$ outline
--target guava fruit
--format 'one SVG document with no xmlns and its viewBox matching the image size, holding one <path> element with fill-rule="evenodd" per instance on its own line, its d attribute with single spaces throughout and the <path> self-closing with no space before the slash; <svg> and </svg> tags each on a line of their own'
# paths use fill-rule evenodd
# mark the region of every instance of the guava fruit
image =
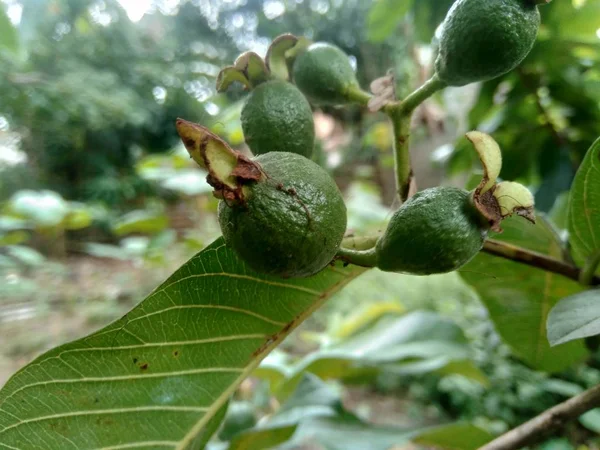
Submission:
<svg viewBox="0 0 600 450">
<path fill-rule="evenodd" d="M 318 42 L 311 45 L 295 59 L 293 66 L 293 80 L 301 91 L 314 103 L 324 105 L 338 105 L 348 103 L 350 90 L 359 86 L 348 56 L 340 48 L 327 43 Z"/>
<path fill-rule="evenodd" d="M 324 169 L 301 155 L 285 152 L 271 152 L 257 157 L 251 161 L 260 169 L 260 177 L 243 184 L 241 196 L 225 197 L 219 204 L 218 217 L 225 241 L 248 265 L 258 272 L 287 278 L 311 276 L 325 268 L 334 258 L 344 236 L 347 221 L 346 208 L 341 194 L 333 179 Z"/>
<path fill-rule="evenodd" d="M 419 192 L 405 203 L 393 216 L 385 232 L 378 241 L 376 247 L 377 267 L 384 271 L 407 273 L 418 275 L 426 275 L 454 271 L 472 259 L 482 248 L 490 226 L 486 219 L 473 204 L 471 192 L 451 187 L 436 187 Z"/>
<path fill-rule="evenodd" d="M 540 16 L 537 5 L 538 0 L 457 0 L 449 11 L 442 25 L 439 41 L 439 51 L 435 65 L 436 73 L 440 80 L 451 86 L 462 86 L 470 83 L 492 79 L 511 71 L 526 57 L 533 47 L 540 24 Z"/>
<path fill-rule="evenodd" d="M 260 84 L 253 89 L 247 98 L 241 114 L 242 129 L 247 144 L 255 155 L 259 155 L 275 151 L 283 151 L 295 153 L 310 158 L 313 152 L 315 133 L 313 117 L 311 108 L 307 100 L 297 87 L 290 83 L 282 80 L 272 80 Z"/>
</svg>

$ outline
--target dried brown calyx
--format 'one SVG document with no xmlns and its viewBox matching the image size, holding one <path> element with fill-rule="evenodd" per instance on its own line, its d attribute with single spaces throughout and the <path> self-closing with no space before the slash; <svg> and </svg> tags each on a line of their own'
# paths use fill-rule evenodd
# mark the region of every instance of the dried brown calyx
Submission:
<svg viewBox="0 0 600 450">
<path fill-rule="evenodd" d="M 207 181 L 214 189 L 213 193 L 216 198 L 222 199 L 230 203 L 244 204 L 249 193 L 243 188 L 250 183 L 259 181 L 265 177 L 259 164 L 253 161 L 241 153 L 233 149 L 219 137 L 201 125 L 181 119 L 177 119 L 176 124 L 178 133 L 191 158 L 203 168 L 208 171 Z"/>
<path fill-rule="evenodd" d="M 492 230 L 499 232 L 503 231 L 500 225 L 505 218 L 516 214 L 535 224 L 534 201 L 533 196 L 527 188 L 519 183 L 507 181 L 497 183 L 502 165 L 502 158 L 499 146 L 492 137 L 482 132 L 472 131 L 466 135 L 478 153 L 484 170 L 484 177 L 473 193 L 473 203 L 479 211 L 488 221 Z"/>
</svg>

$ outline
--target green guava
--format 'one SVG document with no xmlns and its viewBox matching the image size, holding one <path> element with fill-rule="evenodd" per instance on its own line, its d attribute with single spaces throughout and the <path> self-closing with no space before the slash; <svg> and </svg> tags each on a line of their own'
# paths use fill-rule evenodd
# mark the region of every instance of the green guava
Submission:
<svg viewBox="0 0 600 450">
<path fill-rule="evenodd" d="M 451 86 L 461 86 L 471 83 L 496 78 L 512 70 L 521 63 L 531 50 L 534 44 L 540 24 L 540 16 L 535 0 L 458 0 L 453 4 L 442 25 L 439 41 L 439 51 L 435 65 L 436 73 L 442 81 Z"/>
<path fill-rule="evenodd" d="M 482 248 L 490 225 L 472 203 L 472 194 L 464 190 L 448 187 L 436 187 L 419 192 L 405 203 L 393 216 L 385 232 L 376 244 L 376 266 L 384 271 L 423 275 L 450 272 L 459 268 L 471 260 Z"/>
<path fill-rule="evenodd" d="M 262 174 L 259 180 L 243 185 L 243 201 L 220 201 L 218 213 L 219 221 L 226 243 L 252 268 L 258 272 L 287 278 L 311 276 L 325 268 L 334 258 L 345 233 L 347 221 L 346 208 L 341 194 L 333 179 L 324 169 L 301 155 L 285 152 L 270 152 L 255 158 L 252 162 L 257 164 Z"/>
<path fill-rule="evenodd" d="M 293 66 L 293 79 L 298 87 L 313 103 L 325 105 L 336 105 L 348 103 L 348 93 L 350 89 L 359 86 L 348 56 L 339 48 L 331 44 L 319 42 L 312 44 L 295 59 Z"/>
<path fill-rule="evenodd" d="M 307 100 L 297 87 L 288 82 L 280 80 L 273 80 L 260 84 L 252 90 L 246 101 L 241 114 L 242 127 L 246 143 L 255 155 L 261 155 L 269 152 L 280 151 L 292 152 L 310 158 L 313 152 L 315 133 L 313 117 L 311 108 Z"/>
</svg>

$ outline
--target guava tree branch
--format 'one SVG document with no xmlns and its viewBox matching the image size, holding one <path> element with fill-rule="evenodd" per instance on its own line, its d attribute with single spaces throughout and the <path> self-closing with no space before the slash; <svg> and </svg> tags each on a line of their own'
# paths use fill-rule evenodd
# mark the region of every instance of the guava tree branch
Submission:
<svg viewBox="0 0 600 450">
<path fill-rule="evenodd" d="M 478 450 L 516 450 L 539 442 L 548 435 L 561 429 L 568 423 L 576 419 L 584 413 L 600 406 L 600 384 L 546 411 L 520 426 L 510 431 L 484 446 Z"/>
<path fill-rule="evenodd" d="M 544 270 L 564 276 L 578 282 L 582 281 L 583 269 L 574 265 L 559 260 L 524 248 L 519 247 L 500 241 L 489 239 L 484 244 L 483 252 Z M 591 276 L 586 284 L 594 286 L 600 286 L 600 277 L 596 276 Z"/>
<path fill-rule="evenodd" d="M 383 109 L 392 121 L 394 134 L 394 146 L 396 185 L 398 195 L 403 203 L 408 197 L 411 183 L 413 175 L 411 165 L 409 148 L 410 142 L 411 121 L 414 110 L 422 103 L 436 92 L 444 88 L 445 84 L 435 74 L 432 78 L 420 87 L 402 101 L 390 103 Z"/>
</svg>

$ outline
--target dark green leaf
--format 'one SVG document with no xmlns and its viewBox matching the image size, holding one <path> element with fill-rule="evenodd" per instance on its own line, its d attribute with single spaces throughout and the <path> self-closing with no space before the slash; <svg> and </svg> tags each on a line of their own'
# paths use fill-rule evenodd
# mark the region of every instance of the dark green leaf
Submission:
<svg viewBox="0 0 600 450">
<path fill-rule="evenodd" d="M 518 356 L 537 369 L 552 372 L 561 371 L 585 357 L 587 353 L 582 343 L 576 342 L 552 349 L 546 338 L 546 321 L 549 312 L 560 299 L 579 292 L 583 289 L 575 282 L 555 274 L 498 257 L 482 253 L 460 271 L 463 278 L 476 289 L 489 312 L 491 318 L 499 334 Z M 494 237 L 505 242 L 558 258 L 562 258 L 563 252 L 560 241 L 549 224 L 542 217 L 538 217 L 538 223 L 534 226 L 520 218 L 516 217 L 503 222 L 504 233 Z"/>
<path fill-rule="evenodd" d="M 210 424 L 218 425 L 223 406 L 239 384 L 283 338 L 334 293 L 352 279 L 362 273 L 364 269 L 332 267 L 309 279 L 287 280 L 262 276 L 248 269 L 219 239 L 183 266 L 126 316 L 93 335 L 51 350 L 13 376 L 0 392 L 0 441 L 7 446 L 49 449 L 149 446 L 153 441 L 179 449 L 200 448 L 197 441 L 211 434 Z"/>
<path fill-rule="evenodd" d="M 446 425 L 425 430 L 419 432 L 412 440 L 415 444 L 447 450 L 476 450 L 492 440 L 495 437 L 488 432 L 474 425 L 466 423 L 455 423 L 457 424 Z"/>
<path fill-rule="evenodd" d="M 571 191 L 569 210 L 569 224 L 570 242 L 574 259 L 581 265 L 585 264 L 586 260 L 600 248 L 600 139 L 598 139 L 589 150 L 575 178 Z"/>
<path fill-rule="evenodd" d="M 286 426 L 269 427 L 262 429 L 257 429 L 249 430 L 238 435 L 232 440 L 227 450 L 261 450 L 273 448 L 278 445 L 288 441 L 293 435 L 297 429 L 297 425 L 290 425 Z"/>
<path fill-rule="evenodd" d="M 554 346 L 578 339 L 598 335 L 600 334 L 600 290 L 588 290 L 563 299 L 551 310 L 548 317 L 547 328 L 548 339 L 550 344 Z"/>
</svg>

